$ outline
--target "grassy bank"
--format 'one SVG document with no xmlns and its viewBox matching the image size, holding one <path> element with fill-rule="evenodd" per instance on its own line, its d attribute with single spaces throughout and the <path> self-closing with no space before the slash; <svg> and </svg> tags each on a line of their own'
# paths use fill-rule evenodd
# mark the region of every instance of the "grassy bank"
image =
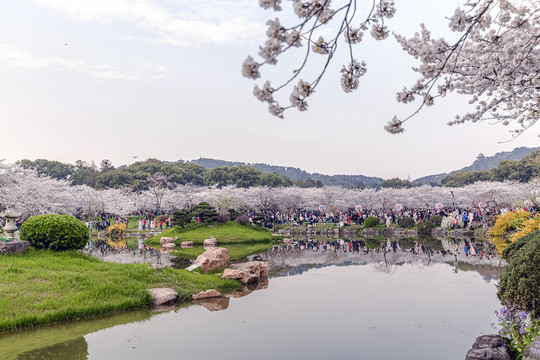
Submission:
<svg viewBox="0 0 540 360">
<path fill-rule="evenodd" d="M 223 280 L 214 275 L 196 274 L 187 271 L 168 268 L 164 270 L 156 270 L 140 264 L 117 264 L 109 263 L 75 252 L 56 253 L 48 251 L 36 251 L 31 249 L 22 254 L 0 256 L 0 332 L 33 325 L 77 319 L 93 315 L 141 307 L 151 304 L 151 295 L 145 290 L 155 287 L 173 287 L 183 300 L 200 291 L 212 288 L 222 291 L 232 290 L 238 287 L 238 282 Z"/>
<path fill-rule="evenodd" d="M 226 244 L 253 243 L 264 242 L 271 242 L 275 240 L 271 232 L 267 229 L 256 226 L 248 225 L 243 225 L 233 222 L 226 223 L 200 224 L 190 224 L 185 228 L 175 227 L 168 229 L 157 235 L 145 241 L 146 245 L 154 247 L 160 247 L 160 237 L 178 237 L 178 240 L 174 242 L 178 245 L 183 241 L 192 241 L 197 245 L 202 245 L 205 239 L 214 236 L 218 242 L 219 246 Z"/>
</svg>

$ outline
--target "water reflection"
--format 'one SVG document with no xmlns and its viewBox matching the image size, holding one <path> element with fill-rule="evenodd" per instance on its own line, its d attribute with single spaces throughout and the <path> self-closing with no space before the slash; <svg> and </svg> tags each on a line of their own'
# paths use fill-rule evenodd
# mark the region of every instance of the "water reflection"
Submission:
<svg viewBox="0 0 540 360">
<path fill-rule="evenodd" d="M 319 268 L 332 265 L 342 266 L 355 265 L 370 265 L 374 270 L 394 275 L 398 267 L 408 264 L 414 264 L 417 268 L 421 269 L 434 263 L 447 263 L 453 265 L 453 270 L 456 274 L 460 269 L 464 271 L 475 271 L 481 274 L 487 283 L 499 277 L 501 266 L 504 265 L 499 257 L 494 255 L 496 250 L 490 243 L 477 241 L 473 239 L 454 238 L 448 239 L 429 239 L 410 238 L 404 239 L 388 238 L 383 240 L 371 239 L 347 240 L 300 239 L 291 240 L 282 245 L 274 246 L 269 252 L 259 255 L 258 258 L 268 262 L 272 276 L 288 276 L 299 275 L 312 268 Z"/>
<path fill-rule="evenodd" d="M 467 239 L 430 240 L 404 239 L 364 240 L 364 246 L 370 246 L 368 251 L 346 240 L 339 244 L 323 243 L 297 239 L 288 244 L 249 258 L 269 261 L 270 279 L 243 288 L 224 297 L 199 301 L 196 306 L 165 307 L 162 313 L 147 309 L 81 321 L 36 328 L 0 336 L 0 359 L 147 359 L 151 358 L 170 359 L 184 358 L 257 359 L 335 359 L 340 358 L 363 359 L 451 359 L 462 358 L 477 336 L 492 331 L 493 311 L 499 307 L 494 280 L 498 278 L 500 261 L 494 257 L 466 256 L 463 251 Z M 490 252 L 488 245 L 477 242 L 476 247 Z"/>
</svg>

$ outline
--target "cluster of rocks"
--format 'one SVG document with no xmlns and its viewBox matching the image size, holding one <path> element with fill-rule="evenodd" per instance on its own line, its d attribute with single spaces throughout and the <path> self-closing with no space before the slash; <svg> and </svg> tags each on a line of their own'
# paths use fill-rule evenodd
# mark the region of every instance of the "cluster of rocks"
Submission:
<svg viewBox="0 0 540 360">
<path fill-rule="evenodd" d="M 205 245 L 206 251 L 198 257 L 195 263 L 204 273 L 219 271 L 224 270 L 221 276 L 224 279 L 231 279 L 238 280 L 243 286 L 239 291 L 233 292 L 224 296 L 216 290 L 212 289 L 193 295 L 192 299 L 212 311 L 222 310 L 228 307 L 230 297 L 242 297 L 256 290 L 267 287 L 268 283 L 268 263 L 261 261 L 252 261 L 229 266 L 229 254 L 226 248 L 216 247 L 217 242 L 213 238 L 205 240 Z M 155 288 L 149 290 L 154 299 L 154 307 L 161 307 L 168 304 L 175 303 L 178 299 L 178 295 L 174 289 L 166 288 Z M 163 242 L 162 245 L 167 243 L 169 242 Z"/>
<path fill-rule="evenodd" d="M 499 335 L 483 335 L 477 338 L 471 349 L 467 352 L 465 360 L 512 360 L 512 356 L 509 348 L 505 340 Z M 540 336 L 530 345 L 527 348 L 523 357 L 523 360 L 540 360 Z"/>
<path fill-rule="evenodd" d="M 175 241 L 179 238 L 175 237 L 176 238 L 170 237 L 161 237 L 160 240 L 161 251 L 166 253 L 172 251 L 176 246 Z M 192 241 L 184 241 L 180 243 L 180 247 L 183 248 L 191 248 L 195 246 L 195 243 Z"/>
</svg>

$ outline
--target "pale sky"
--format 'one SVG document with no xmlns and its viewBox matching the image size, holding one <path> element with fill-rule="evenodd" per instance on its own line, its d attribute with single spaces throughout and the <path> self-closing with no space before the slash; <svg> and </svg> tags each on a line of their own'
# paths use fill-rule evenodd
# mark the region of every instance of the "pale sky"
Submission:
<svg viewBox="0 0 540 360">
<path fill-rule="evenodd" d="M 200 0 L 12 0 L 0 2 L 0 111 L 2 142 L 0 157 L 11 163 L 24 158 L 42 158 L 72 163 L 79 159 L 98 163 L 107 157 L 116 166 L 150 158 L 173 161 L 178 159 L 191 160 L 201 157 L 299 167 L 307 171 L 328 174 L 361 174 L 369 176 L 410 178 L 454 170 L 470 164 L 480 152 L 488 155 L 522 146 L 539 146 L 539 125 L 511 142 L 499 143 L 509 139 L 508 129 L 483 123 L 449 127 L 445 124 L 466 107 L 466 100 L 454 97 L 445 99 L 407 123 L 403 135 L 387 134 L 382 127 L 395 115 L 402 118 L 414 109 L 396 102 L 394 94 L 418 78 L 410 69 L 415 63 L 392 39 L 381 42 L 367 41 L 356 49 L 357 58 L 367 61 L 368 70 L 356 92 L 348 95 L 342 92 L 338 76 L 344 57 L 339 56 L 309 103 L 309 112 L 287 112 L 284 120 L 268 114 L 267 107 L 252 96 L 254 82 L 241 77 L 241 64 L 248 55 L 256 55 L 264 40 L 266 19 L 277 17 L 275 13 L 259 8 L 257 0 L 214 1 Z M 448 35 L 446 17 L 453 15 L 456 1 L 408 0 L 397 3 L 398 13 L 389 26 L 392 30 L 412 35 L 424 21 L 437 37 Z M 291 56 L 274 68 L 263 68 L 261 72 L 275 83 L 286 78 L 301 58 Z"/>
</svg>

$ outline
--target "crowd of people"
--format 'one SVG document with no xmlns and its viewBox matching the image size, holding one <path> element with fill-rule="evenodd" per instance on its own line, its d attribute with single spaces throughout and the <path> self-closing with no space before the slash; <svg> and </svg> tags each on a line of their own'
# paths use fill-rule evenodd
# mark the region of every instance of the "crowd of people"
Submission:
<svg viewBox="0 0 540 360">
<path fill-rule="evenodd" d="M 516 208 L 488 207 L 478 207 L 474 209 L 467 209 L 455 207 L 448 209 L 444 208 L 436 209 L 405 209 L 367 210 L 356 211 L 354 208 L 346 212 L 336 212 L 324 210 L 300 210 L 292 212 L 285 212 L 270 210 L 250 211 L 245 213 L 249 218 L 251 223 L 266 227 L 271 228 L 276 224 L 280 225 L 301 226 L 308 224 L 316 227 L 318 223 L 332 223 L 341 226 L 348 226 L 352 224 L 356 224 L 363 225 L 365 220 L 369 217 L 377 217 L 380 223 L 389 226 L 392 224 L 397 224 L 402 218 L 407 217 L 412 218 L 416 224 L 429 221 L 432 216 L 437 215 L 452 221 L 446 221 L 443 226 L 451 228 L 471 228 L 477 226 L 487 226 L 491 225 L 496 215 L 511 211 L 516 211 Z M 534 213 L 539 211 L 538 206 L 532 205 L 522 209 Z"/>
</svg>

